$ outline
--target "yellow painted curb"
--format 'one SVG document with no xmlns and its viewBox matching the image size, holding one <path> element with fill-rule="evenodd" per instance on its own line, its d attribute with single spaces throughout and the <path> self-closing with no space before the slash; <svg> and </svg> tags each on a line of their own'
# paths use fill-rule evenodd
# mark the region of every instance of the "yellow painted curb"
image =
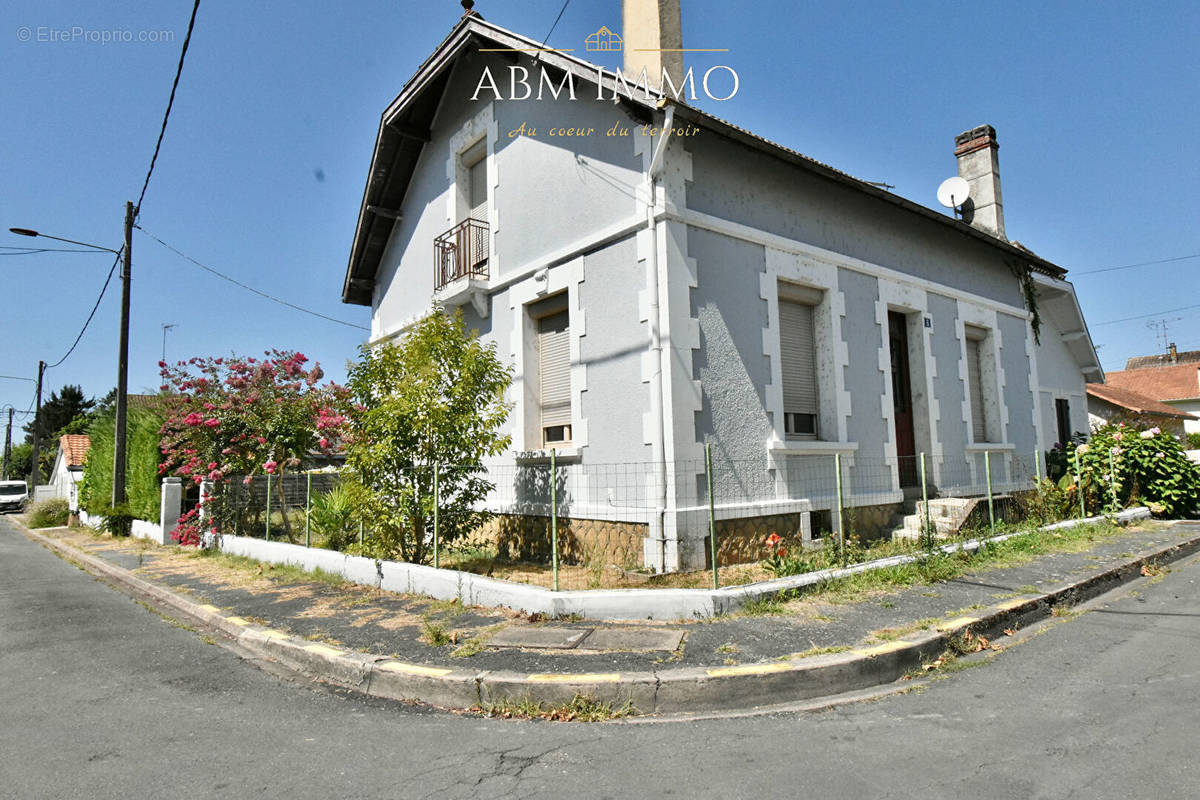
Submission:
<svg viewBox="0 0 1200 800">
<path fill-rule="evenodd" d="M 240 617 L 236 616 L 231 616 L 224 618 L 229 622 L 239 626 L 248 626 L 252 624 L 248 621 Z"/>
<path fill-rule="evenodd" d="M 785 663 L 774 663 L 772 664 L 755 664 L 708 669 L 707 674 L 712 677 L 721 677 L 745 675 L 769 674 L 794 670 L 792 665 Z"/>
<path fill-rule="evenodd" d="M 203 610 L 215 613 L 220 613 L 220 609 L 213 605 L 209 604 L 203 604 L 199 606 Z"/>
<path fill-rule="evenodd" d="M 285 640 L 289 638 L 287 634 L 271 629 L 263 629 L 261 632 L 264 637 L 275 640 Z"/>
<path fill-rule="evenodd" d="M 385 661 L 376 664 L 376 668 L 388 671 L 410 674 L 429 677 L 441 677 L 451 673 L 451 669 L 431 667 L 419 665 L 408 664 L 395 661 Z"/>
<path fill-rule="evenodd" d="M 961 628 L 966 627 L 979 621 L 976 617 L 963 616 L 941 623 L 936 626 L 936 630 L 940 632 L 944 632 Z"/>
<path fill-rule="evenodd" d="M 340 656 L 344 654 L 342 651 L 335 648 L 319 644 L 313 644 L 302 647 L 304 650 L 329 656 Z"/>
<path fill-rule="evenodd" d="M 615 683 L 620 681 L 620 675 L 616 673 L 580 673 L 578 674 L 530 674 L 527 679 L 531 682 L 548 683 Z"/>
<path fill-rule="evenodd" d="M 895 640 L 870 647 L 852 649 L 850 652 L 856 655 L 872 657 L 904 649 L 910 646 L 910 642 L 902 640 Z"/>
<path fill-rule="evenodd" d="M 1036 598 L 1030 597 L 1014 599 L 1000 603 L 995 606 L 998 609 L 1005 611 L 1021 606 L 1025 605 L 1033 601 Z"/>
</svg>

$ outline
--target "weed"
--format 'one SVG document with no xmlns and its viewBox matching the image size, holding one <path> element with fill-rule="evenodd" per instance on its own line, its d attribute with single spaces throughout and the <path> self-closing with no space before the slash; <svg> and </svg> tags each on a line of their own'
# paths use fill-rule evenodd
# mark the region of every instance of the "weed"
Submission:
<svg viewBox="0 0 1200 800">
<path fill-rule="evenodd" d="M 442 624 L 431 619 L 426 615 L 422 620 L 422 637 L 429 646 L 436 647 L 440 647 L 451 643 L 454 637 L 446 629 Z"/>
<path fill-rule="evenodd" d="M 557 706 L 544 704 L 525 698 L 515 701 L 506 698 L 494 703 L 485 704 L 472 709 L 491 717 L 498 717 L 506 719 L 538 719 L 567 722 L 594 722 L 621 718 L 638 714 L 630 699 L 623 706 L 615 707 L 609 703 L 584 695 L 576 694 L 570 702 Z"/>
<path fill-rule="evenodd" d="M 807 658 L 814 656 L 844 652 L 852 649 L 847 645 L 831 646 L 814 646 L 807 650 L 778 657 L 781 660 L 787 660 Z"/>
<path fill-rule="evenodd" d="M 716 652 L 722 654 L 735 654 L 740 652 L 740 647 L 731 642 L 727 642 L 716 648 Z"/>
<path fill-rule="evenodd" d="M 880 602 L 880 606 L 884 608 L 894 608 L 896 604 L 892 601 L 888 600 L 884 600 Z"/>
<path fill-rule="evenodd" d="M 757 616 L 780 615 L 786 613 L 785 599 L 783 593 L 772 596 L 766 596 L 747 602 L 741 609 L 741 613 L 747 616 Z"/>
</svg>

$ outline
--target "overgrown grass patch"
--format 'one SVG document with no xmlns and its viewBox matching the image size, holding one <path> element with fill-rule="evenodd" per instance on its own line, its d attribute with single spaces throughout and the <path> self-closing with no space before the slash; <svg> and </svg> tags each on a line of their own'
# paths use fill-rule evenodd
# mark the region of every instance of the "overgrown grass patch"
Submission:
<svg viewBox="0 0 1200 800">
<path fill-rule="evenodd" d="M 595 722 L 616 719 L 634 715 L 638 713 L 631 700 L 619 707 L 589 696 L 576 694 L 568 703 L 560 705 L 548 705 L 526 698 L 515 700 L 504 699 L 494 703 L 483 704 L 472 710 L 491 717 L 526 719 L 538 719 L 567 722 Z"/>
</svg>

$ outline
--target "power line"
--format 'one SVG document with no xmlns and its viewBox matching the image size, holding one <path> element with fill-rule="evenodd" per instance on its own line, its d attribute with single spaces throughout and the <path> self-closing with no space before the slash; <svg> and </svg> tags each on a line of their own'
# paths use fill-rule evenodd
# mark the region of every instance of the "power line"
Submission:
<svg viewBox="0 0 1200 800">
<path fill-rule="evenodd" d="M 565 1 L 549 31 L 544 38 L 542 44 L 544 49 L 557 25 L 561 19 L 566 9 L 569 4 L 570 0 L 565 0 Z"/>
<path fill-rule="evenodd" d="M 200 0 L 195 0 L 179 59 L 169 98 L 152 158 L 137 202 L 134 207 L 134 219 L 136 220 L 140 214 L 140 208 L 148 187 L 164 137 L 189 45 L 195 22 Z"/>
<path fill-rule="evenodd" d="M 1132 316 L 1119 319 L 1106 321 L 1097 323 L 1093 323 L 1092 327 L 1114 324 L 1144 319 L 1157 316 L 1161 314 L 1166 314 L 1196 309 L 1200 308 L 1200 304 L 1164 310 L 1162 310 L 1140 315 Z"/>
<path fill-rule="evenodd" d="M 1193 254 L 1163 259 L 1136 263 L 1081 271 L 1074 271 L 1070 274 L 1077 275 L 1084 275 L 1101 273 L 1159 264 L 1176 262 L 1196 258 L 1200 258 L 1200 253 Z"/>
<path fill-rule="evenodd" d="M 104 296 L 114 274 L 117 266 L 121 258 L 121 253 L 117 253 L 112 266 L 104 284 L 94 305 L 75 340 L 64 356 L 55 363 L 46 365 L 46 369 L 51 369 L 60 366 L 73 352 L 81 340 L 84 334 L 88 328 Z"/>
<path fill-rule="evenodd" d="M 269 300 L 293 309 L 334 323 L 353 328 L 370 331 L 368 327 L 341 320 L 301 306 L 274 296 L 241 282 L 236 279 L 202 263 L 162 240 L 138 224 L 138 230 L 172 252 L 202 269 L 242 288 Z"/>
<path fill-rule="evenodd" d="M 56 248 L 38 248 L 16 247 L 0 247 L 0 250 L 13 251 L 11 252 L 0 252 L 0 256 L 11 255 L 25 255 L 48 252 L 79 253 L 95 253 L 95 250 Z"/>
</svg>

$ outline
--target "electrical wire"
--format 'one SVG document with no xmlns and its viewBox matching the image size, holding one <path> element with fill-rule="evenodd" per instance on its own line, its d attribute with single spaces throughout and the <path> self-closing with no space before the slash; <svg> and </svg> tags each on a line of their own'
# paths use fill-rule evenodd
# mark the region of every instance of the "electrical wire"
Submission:
<svg viewBox="0 0 1200 800">
<path fill-rule="evenodd" d="M 146 193 L 162 144 L 184 64 L 195 22 L 200 0 L 195 0 L 179 59 L 169 98 L 152 158 L 137 202 L 134 207 L 133 217 L 136 222 L 140 214 L 141 205 Z"/>
<path fill-rule="evenodd" d="M 46 369 L 51 369 L 60 366 L 73 352 L 81 340 L 101 303 L 117 267 L 120 262 L 124 248 L 122 246 L 122 252 L 118 252 L 111 267 L 105 282 L 93 307 L 75 340 L 64 356 L 54 363 L 46 365 Z"/>
<path fill-rule="evenodd" d="M 1076 276 L 1102 273 L 1139 267 L 1144 266 L 1176 262 L 1196 258 L 1200 258 L 1200 253 L 1193 254 L 1163 259 L 1094 269 L 1079 271 L 1070 271 L 1072 275 Z"/>
<path fill-rule="evenodd" d="M 553 32 L 557 26 L 571 0 L 565 0 L 565 1 L 549 31 L 544 38 L 542 44 L 542 48 L 545 48 Z"/>
<path fill-rule="evenodd" d="M 1196 309 L 1200 308 L 1200 304 L 1152 312 L 1145 314 L 1132 316 L 1114 320 L 1109 320 L 1097 323 L 1093 323 L 1092 327 L 1115 324 L 1119 323 L 1139 320 L 1157 316 L 1161 314 L 1166 314 Z"/>
<path fill-rule="evenodd" d="M 0 250 L 6 250 L 12 252 L 0 252 L 0 256 L 13 255 L 25 255 L 48 252 L 77 253 L 94 253 L 98 251 L 94 250 L 55 248 L 37 248 L 15 247 L 0 247 Z"/>
<path fill-rule="evenodd" d="M 171 252 L 210 273 L 237 286 L 274 302 L 293 309 L 344 326 L 369 331 L 369 327 L 364 326 L 338 319 L 279 298 L 241 282 L 232 277 L 204 264 L 167 243 L 138 224 L 137 229 Z"/>
</svg>

